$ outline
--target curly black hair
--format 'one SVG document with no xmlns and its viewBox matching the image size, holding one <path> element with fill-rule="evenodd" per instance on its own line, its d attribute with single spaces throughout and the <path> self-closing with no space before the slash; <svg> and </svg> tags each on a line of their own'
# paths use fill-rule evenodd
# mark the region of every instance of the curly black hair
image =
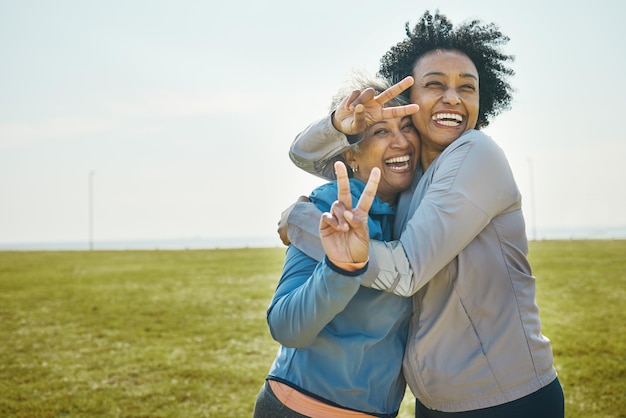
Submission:
<svg viewBox="0 0 626 418">
<path fill-rule="evenodd" d="M 392 47 L 382 58 L 378 75 L 391 79 L 395 84 L 409 75 L 413 75 L 413 70 L 418 59 L 428 52 L 439 49 L 458 50 L 465 54 L 473 61 L 479 76 L 479 92 L 480 96 L 477 129 L 487 126 L 491 118 L 510 108 L 513 90 L 507 80 L 515 72 L 505 64 L 509 61 L 514 61 L 514 56 L 501 53 L 500 47 L 508 42 L 509 38 L 501 33 L 495 23 L 484 24 L 479 20 L 473 20 L 454 28 L 452 23 L 437 10 L 433 15 L 427 10 L 411 32 L 408 21 L 405 26 L 407 38 Z"/>
</svg>

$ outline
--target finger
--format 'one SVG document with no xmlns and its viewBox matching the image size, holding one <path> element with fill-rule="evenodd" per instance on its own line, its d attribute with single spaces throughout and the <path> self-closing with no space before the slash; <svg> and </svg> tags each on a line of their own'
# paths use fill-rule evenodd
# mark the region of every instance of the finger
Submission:
<svg viewBox="0 0 626 418">
<path fill-rule="evenodd" d="M 408 105 L 398 106 L 382 108 L 382 115 L 383 119 L 389 119 L 407 116 L 418 112 L 420 107 L 416 104 L 410 104 Z"/>
<path fill-rule="evenodd" d="M 352 230 L 362 229 L 367 223 L 368 217 L 367 212 L 358 211 L 354 210 L 357 212 L 349 211 L 345 211 L 345 217 L 346 221 L 349 225 Z"/>
<path fill-rule="evenodd" d="M 414 81 L 412 76 L 408 76 L 404 78 L 404 79 L 390 87 L 374 98 L 378 103 L 383 104 L 401 94 L 405 90 L 413 85 Z"/>
<path fill-rule="evenodd" d="M 368 181 L 362 194 L 359 200 L 356 209 L 364 210 L 364 213 L 368 213 L 371 206 L 374 200 L 380 179 L 381 173 L 379 167 L 374 167 L 371 171 Z"/>
<path fill-rule="evenodd" d="M 364 105 L 358 104 L 354 109 L 352 127 L 353 132 L 362 132 L 367 129 L 367 125 L 365 109 Z"/>
<path fill-rule="evenodd" d="M 344 98 L 340 104 L 340 106 L 344 107 L 346 109 L 350 110 L 353 105 L 353 102 L 358 99 L 362 91 L 358 90 L 353 90 L 349 95 Z"/>
<path fill-rule="evenodd" d="M 343 162 L 337 161 L 334 165 L 337 180 L 338 196 L 337 200 L 345 206 L 345 208 L 350 209 L 352 208 L 352 197 L 351 197 L 349 180 L 347 170 Z"/>
<path fill-rule="evenodd" d="M 345 215 L 347 213 L 349 213 L 349 209 L 347 209 L 340 201 L 336 201 L 331 205 L 330 212 L 331 216 L 333 216 L 336 220 L 337 225 L 336 229 L 342 231 L 349 231 L 349 225 L 346 220 Z"/>
<path fill-rule="evenodd" d="M 320 225 L 319 227 L 320 231 L 327 231 L 331 229 L 336 231 L 340 230 L 339 225 L 337 221 L 337 218 L 332 215 L 331 213 L 327 212 L 325 212 L 320 219 Z"/>
<path fill-rule="evenodd" d="M 279 224 L 277 231 L 279 235 L 279 237 L 282 243 L 286 246 L 290 244 L 290 241 L 288 237 L 286 225 L 281 225 Z"/>
<path fill-rule="evenodd" d="M 364 104 L 369 102 L 375 98 L 376 94 L 375 90 L 373 88 L 369 87 L 365 89 L 357 96 L 354 99 L 350 104 L 355 107 L 358 104 Z"/>
</svg>

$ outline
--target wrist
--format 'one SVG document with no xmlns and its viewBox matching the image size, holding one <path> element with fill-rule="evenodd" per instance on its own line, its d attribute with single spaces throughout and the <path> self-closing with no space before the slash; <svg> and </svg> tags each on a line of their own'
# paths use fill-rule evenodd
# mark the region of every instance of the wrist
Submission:
<svg viewBox="0 0 626 418">
<path fill-rule="evenodd" d="M 341 262 L 333 260 L 327 257 L 327 260 L 335 266 L 343 270 L 350 272 L 361 270 L 365 268 L 369 260 L 369 258 L 366 260 L 362 262 Z"/>
</svg>

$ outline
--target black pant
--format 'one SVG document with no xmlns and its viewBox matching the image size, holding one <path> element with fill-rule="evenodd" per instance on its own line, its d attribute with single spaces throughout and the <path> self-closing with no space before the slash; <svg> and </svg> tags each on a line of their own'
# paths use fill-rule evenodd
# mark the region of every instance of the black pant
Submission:
<svg viewBox="0 0 626 418">
<path fill-rule="evenodd" d="M 427 408 L 416 399 L 415 418 L 530 418 L 564 418 L 564 396 L 559 380 L 555 379 L 552 383 L 531 394 L 517 400 L 493 407 L 470 411 L 449 413 L 431 410 Z"/>
<path fill-rule="evenodd" d="M 285 406 L 275 395 L 272 391 L 267 381 L 262 387 L 257 397 L 253 414 L 253 418 L 309 418 L 306 416 L 298 413 Z"/>
</svg>

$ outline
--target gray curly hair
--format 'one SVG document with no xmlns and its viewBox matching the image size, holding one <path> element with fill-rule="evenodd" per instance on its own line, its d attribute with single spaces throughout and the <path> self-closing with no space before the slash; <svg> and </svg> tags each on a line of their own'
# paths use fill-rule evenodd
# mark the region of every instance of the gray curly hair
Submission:
<svg viewBox="0 0 626 418">
<path fill-rule="evenodd" d="M 335 110 L 342 100 L 354 90 L 363 90 L 367 88 L 374 88 L 376 95 L 380 94 L 385 90 L 392 86 L 391 81 L 380 76 L 371 76 L 362 71 L 354 70 L 353 69 L 351 78 L 347 81 L 333 97 L 331 103 L 330 110 L 331 112 Z M 386 106 L 400 106 L 409 104 L 408 98 L 403 96 L 398 96 L 386 102 Z"/>
</svg>

